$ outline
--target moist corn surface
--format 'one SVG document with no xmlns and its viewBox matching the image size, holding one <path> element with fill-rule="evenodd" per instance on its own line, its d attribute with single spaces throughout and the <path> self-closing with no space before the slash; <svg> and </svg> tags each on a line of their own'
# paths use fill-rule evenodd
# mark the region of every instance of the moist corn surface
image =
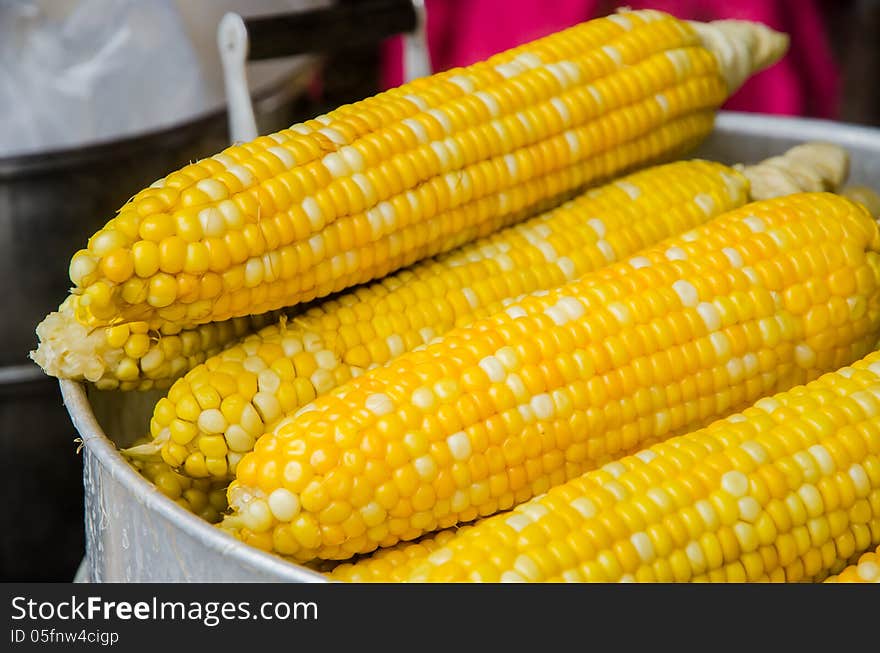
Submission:
<svg viewBox="0 0 880 653">
<path fill-rule="evenodd" d="M 776 396 L 763 398 L 744 412 L 603 466 L 501 515 L 493 516 L 455 535 L 443 535 L 444 544 L 389 561 L 367 559 L 355 565 L 342 565 L 332 574 L 342 580 L 382 580 L 391 577 L 410 581 L 619 582 L 793 582 L 819 580 L 845 566 L 847 559 L 880 543 L 880 353 L 872 353 L 862 361 Z M 861 573 L 874 578 L 873 554 L 866 554 L 861 571 L 846 570 L 839 579 Z"/>
<path fill-rule="evenodd" d="M 453 331 L 432 343 L 350 381 L 311 403 L 307 410 L 281 420 L 237 465 L 237 480 L 230 486 L 229 502 L 236 514 L 224 523 L 249 543 L 303 560 L 318 557 L 342 559 L 518 505 L 558 484 L 652 443 L 705 424 L 771 393 L 800 384 L 863 357 L 877 343 L 880 309 L 877 225 L 862 207 L 836 195 L 807 193 L 748 205 L 551 292 L 538 292 L 511 303 L 501 313 Z"/>
<path fill-rule="evenodd" d="M 344 382 L 450 330 L 501 310 L 503 301 L 525 293 L 561 285 L 677 233 L 681 233 L 747 201 L 747 183 L 743 176 L 724 165 L 702 161 L 672 163 L 636 173 L 594 190 L 536 218 L 322 304 L 294 318 L 266 328 L 204 363 L 180 379 L 157 405 L 150 425 L 155 447 L 168 464 L 195 478 L 231 478 L 240 459 L 273 422 Z"/>
<path fill-rule="evenodd" d="M 301 125 L 228 148 L 221 153 L 182 168 L 135 195 L 71 260 L 70 276 L 76 290 L 71 315 L 88 327 L 143 320 L 154 330 L 168 322 L 183 327 L 271 310 L 309 300 L 384 275 L 393 270 L 491 232 L 596 179 L 642 163 L 625 145 L 675 120 L 700 113 L 709 114 L 727 97 L 728 88 L 715 55 L 703 46 L 693 26 L 658 12 L 643 11 L 594 20 L 498 55 L 470 67 L 433 75 L 342 108 Z M 710 126 L 706 120 L 697 133 L 684 129 L 662 154 L 670 155 L 706 135 Z M 510 191 L 527 184 L 532 190 L 525 207 L 508 208 Z"/>
</svg>

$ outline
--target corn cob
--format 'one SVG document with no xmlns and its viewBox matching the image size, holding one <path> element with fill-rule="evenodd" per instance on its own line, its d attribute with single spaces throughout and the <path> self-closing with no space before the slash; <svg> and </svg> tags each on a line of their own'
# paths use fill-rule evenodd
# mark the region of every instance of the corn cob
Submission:
<svg viewBox="0 0 880 653">
<path fill-rule="evenodd" d="M 697 431 L 654 446 L 590 472 L 506 513 L 488 518 L 456 536 L 445 535 L 445 545 L 390 562 L 363 561 L 338 567 L 332 575 L 340 579 L 382 580 L 384 574 L 411 581 L 528 581 L 757 582 L 819 580 L 843 566 L 852 555 L 880 543 L 880 353 L 872 353 L 864 360 L 789 391 L 759 400 L 749 409 Z"/>
<path fill-rule="evenodd" d="M 152 330 L 169 323 L 181 328 L 279 309 L 369 280 L 487 233 L 529 213 L 504 211 L 510 189 L 544 177 L 528 203 L 533 210 L 562 199 L 593 180 L 647 162 L 633 159 L 625 144 L 685 116 L 703 116 L 696 131 L 683 131 L 663 153 L 669 157 L 708 133 L 711 113 L 750 73 L 777 60 L 788 44 L 785 37 L 759 25 L 689 24 L 657 12 L 639 11 L 598 19 L 495 56 L 485 62 L 423 79 L 333 112 L 300 126 L 232 147 L 218 155 L 187 166 L 138 193 L 70 261 L 74 298 L 61 315 L 91 328 L 145 320 Z M 600 167 L 594 157 L 606 153 Z M 565 183 L 552 180 L 565 172 Z"/>
<path fill-rule="evenodd" d="M 635 174 L 596 190 L 521 225 L 480 240 L 436 260 L 426 262 L 314 308 L 295 319 L 271 326 L 225 351 L 180 379 L 157 405 L 150 425 L 154 443 L 129 451 L 136 455 L 153 454 L 159 446 L 164 460 L 192 477 L 230 478 L 239 459 L 272 422 L 349 379 L 458 326 L 501 310 L 502 301 L 516 295 L 556 286 L 671 235 L 682 232 L 747 201 L 746 180 L 725 165 L 696 161 L 675 163 Z"/>
<path fill-rule="evenodd" d="M 153 458 L 160 449 L 165 461 L 193 476 L 223 478 L 234 474 L 236 463 L 276 416 L 276 408 L 287 414 L 335 386 L 449 330 L 500 310 L 502 301 L 512 296 L 558 285 L 669 236 L 684 231 L 747 201 L 744 178 L 725 166 L 696 161 L 671 164 L 633 175 L 596 190 L 526 223 L 478 241 L 351 294 L 318 306 L 290 323 L 285 320 L 230 348 L 177 384 L 156 408 L 151 425 L 153 443 L 128 450 L 130 455 Z M 848 162 L 846 152 L 839 148 L 838 166 L 830 171 L 814 169 L 811 179 L 837 178 Z M 271 376 L 259 383 L 259 372 L 265 368 L 281 374 L 281 382 Z M 229 380 L 252 376 L 248 393 Z M 789 161 L 801 165 L 785 153 L 773 170 L 786 170 Z M 760 183 L 762 173 L 746 166 L 742 171 Z M 791 151 L 810 151 L 811 143 Z"/>
<path fill-rule="evenodd" d="M 835 583 L 880 583 L 880 547 L 875 551 L 864 553 L 857 562 L 843 569 L 839 574 L 827 578 L 824 582 Z"/>
<path fill-rule="evenodd" d="M 859 358 L 873 348 L 880 327 L 877 225 L 860 205 L 827 193 L 807 193 L 747 205 L 694 230 L 550 292 L 539 292 L 509 304 L 503 312 L 452 332 L 426 346 L 350 381 L 311 403 L 306 410 L 278 422 L 239 463 L 227 498 L 235 514 L 224 523 L 246 541 L 302 560 L 316 557 L 340 559 L 509 508 L 575 476 L 643 446 L 690 429 L 746 405 L 767 393 L 792 387 Z"/>
<path fill-rule="evenodd" d="M 211 323 L 181 330 L 177 325 L 165 324 L 159 329 L 150 329 L 147 322 L 120 323 L 111 327 L 88 328 L 69 319 L 75 297 L 69 297 L 58 312 L 51 313 L 36 329 L 41 343 L 31 356 L 47 373 L 64 378 L 93 381 L 101 389 L 145 390 L 154 387 L 166 387 L 172 381 L 236 338 L 277 320 L 277 312 Z M 710 126 L 713 118 L 707 113 L 698 113 L 674 120 L 649 134 L 626 144 L 614 152 L 598 154 L 593 160 L 597 168 L 614 168 L 614 158 L 621 156 L 648 161 L 661 157 L 684 138 L 684 134 L 703 134 Z M 543 190 L 570 186 L 581 172 L 576 169 L 530 181 L 506 192 L 503 209 L 517 221 L 542 205 L 533 203 L 533 198 Z M 463 216 L 477 216 L 493 210 L 495 199 L 483 199 L 463 208 Z"/>
</svg>

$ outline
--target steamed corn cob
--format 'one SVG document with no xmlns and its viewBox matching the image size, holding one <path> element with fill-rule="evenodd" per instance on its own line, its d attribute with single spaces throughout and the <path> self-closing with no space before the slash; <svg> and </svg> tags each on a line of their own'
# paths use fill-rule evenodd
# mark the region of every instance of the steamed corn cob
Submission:
<svg viewBox="0 0 880 653">
<path fill-rule="evenodd" d="M 443 546 L 429 546 L 411 555 L 338 566 L 331 575 L 341 580 L 478 581 L 563 581 L 722 582 L 819 580 L 843 567 L 852 556 L 880 543 L 880 353 L 873 353 L 861 361 L 786 392 L 761 399 L 744 412 L 603 466 L 501 515 L 493 516 L 458 534 L 445 534 Z"/>
<path fill-rule="evenodd" d="M 91 328 L 146 321 L 150 329 L 182 328 L 290 306 L 365 281 L 490 232 L 562 198 L 595 179 L 644 163 L 625 145 L 665 125 L 677 124 L 680 129 L 660 154 L 670 156 L 703 137 L 710 130 L 712 111 L 752 72 L 776 60 L 786 48 L 786 38 L 758 25 L 686 23 L 657 12 L 639 11 L 595 20 L 496 56 L 483 63 L 417 81 L 276 134 L 231 147 L 219 155 L 191 164 L 140 192 L 71 259 L 70 272 L 75 294 L 48 336 L 64 347 L 67 322 Z M 510 190 L 536 181 L 524 209 L 507 210 Z"/>
<path fill-rule="evenodd" d="M 48 373 L 64 378 L 93 381 L 100 389 L 147 389 L 165 386 L 200 362 L 237 337 L 277 320 L 278 312 L 214 322 L 185 329 L 167 323 L 156 329 L 150 329 L 147 321 L 124 322 L 108 327 L 88 327 L 69 320 L 69 310 L 75 303 L 75 296 L 68 298 L 59 311 L 49 315 L 36 329 L 41 342 L 31 356 Z M 597 154 L 593 159 L 597 169 L 614 168 L 614 159 L 621 157 L 648 161 L 661 157 L 684 138 L 685 133 L 698 134 L 709 128 L 712 118 L 709 114 L 699 113 L 674 120 L 645 136 L 627 143 L 614 152 Z M 560 188 L 577 185 L 583 170 L 570 169 L 563 172 L 534 179 L 506 192 L 503 201 L 503 210 L 516 222 L 542 207 L 543 203 L 534 204 L 534 198 L 547 190 L 554 198 Z M 466 221 L 497 209 L 495 198 L 483 198 L 464 207 L 461 212 Z M 696 141 L 686 139 L 690 145 Z"/>
<path fill-rule="evenodd" d="M 875 551 L 871 551 L 863 554 L 856 563 L 850 565 L 844 569 L 837 575 L 827 578 L 824 582 L 835 583 L 880 583 L 880 546 Z M 880 536 L 874 539 L 880 540 Z"/>
<path fill-rule="evenodd" d="M 500 310 L 500 302 L 515 295 L 556 286 L 672 235 L 686 230 L 747 201 L 745 176 L 762 183 L 764 164 L 744 167 L 742 174 L 719 164 L 695 161 L 671 164 L 628 176 L 536 218 L 347 295 L 317 307 L 293 321 L 284 320 L 230 348 L 179 382 L 157 406 L 151 423 L 152 443 L 128 451 L 135 456 L 154 456 L 160 449 L 165 461 L 193 476 L 223 478 L 234 473 L 236 463 L 281 411 L 289 413 L 333 387 L 447 331 Z M 826 164 L 806 168 L 810 178 L 835 189 L 849 160 L 845 151 L 837 147 L 836 166 L 826 170 Z M 785 172 L 791 163 L 801 168 L 800 156 L 814 147 L 809 142 L 776 159 L 772 173 Z M 251 378 L 250 384 L 237 383 L 241 378 Z"/>
<path fill-rule="evenodd" d="M 344 558 L 516 505 L 591 468 L 735 410 L 768 393 L 792 387 L 861 357 L 875 345 L 880 327 L 880 233 L 864 208 L 836 195 L 809 193 L 747 205 L 692 231 L 549 292 L 539 292 L 509 304 L 502 313 L 452 331 L 418 351 L 408 353 L 345 384 L 312 402 L 307 410 L 279 421 L 239 463 L 228 497 L 235 514 L 225 524 L 252 544 L 297 558 Z"/>
<path fill-rule="evenodd" d="M 675 163 L 635 174 L 591 192 L 556 209 L 524 223 L 316 307 L 294 319 L 267 328 L 228 349 L 179 380 L 157 405 L 150 425 L 154 443 L 133 450 L 140 456 L 160 449 L 165 461 L 194 477 L 229 478 L 236 465 L 270 423 L 359 374 L 419 346 L 453 328 L 501 310 L 502 301 L 521 294 L 557 286 L 669 236 L 680 233 L 748 200 L 745 178 L 722 164 L 697 161 Z"/>
</svg>

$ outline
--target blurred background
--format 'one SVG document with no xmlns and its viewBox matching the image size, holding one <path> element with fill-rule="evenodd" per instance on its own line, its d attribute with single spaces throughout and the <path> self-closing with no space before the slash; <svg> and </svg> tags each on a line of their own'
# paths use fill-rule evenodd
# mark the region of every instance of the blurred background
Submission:
<svg viewBox="0 0 880 653">
<path fill-rule="evenodd" d="M 415 13 L 407 0 L 0 0 L 0 279 L 4 279 L 5 317 L 0 323 L 0 494 L 5 500 L 7 526 L 0 541 L 0 580 L 71 580 L 84 553 L 81 463 L 74 432 L 54 380 L 45 377 L 26 357 L 35 344 L 34 326 L 65 297 L 69 256 L 136 191 L 184 164 L 219 151 L 229 142 L 223 72 L 217 46 L 217 23 L 231 10 L 248 19 L 298 12 L 278 29 L 253 32 L 246 80 L 260 134 L 270 132 L 402 82 L 404 42 L 396 33 L 412 29 Z M 652 0 L 621 3 L 591 0 L 418 0 L 426 15 L 425 33 L 433 71 L 466 65 L 494 53 L 626 5 L 634 9 L 650 7 L 691 19 L 735 18 L 757 20 L 791 35 L 791 50 L 780 63 L 749 81 L 724 107 L 732 110 L 774 113 L 880 125 L 880 0 Z M 353 40 L 317 30 L 298 13 L 327 7 L 344 10 L 372 3 L 382 5 L 403 17 L 369 25 Z M 270 56 L 285 49 L 299 53 L 294 56 Z"/>
</svg>

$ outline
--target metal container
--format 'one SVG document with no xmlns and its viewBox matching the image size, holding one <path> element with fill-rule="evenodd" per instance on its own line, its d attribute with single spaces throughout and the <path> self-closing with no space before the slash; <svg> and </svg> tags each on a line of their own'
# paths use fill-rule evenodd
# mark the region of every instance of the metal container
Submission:
<svg viewBox="0 0 880 653">
<path fill-rule="evenodd" d="M 114 442 L 124 446 L 145 430 L 155 397 L 131 393 L 97 393 L 75 382 L 61 381 L 61 389 L 68 410 L 84 443 L 85 515 L 87 554 L 78 579 L 94 581 L 283 581 L 306 582 L 323 581 L 323 577 L 305 568 L 247 546 L 178 507 L 137 474 L 118 453 Z M 845 146 L 852 155 L 851 183 L 876 184 L 880 179 L 880 130 L 831 122 L 722 112 L 714 132 L 696 155 L 728 162 L 752 162 L 771 156 L 805 140 L 826 140 Z"/>
</svg>

